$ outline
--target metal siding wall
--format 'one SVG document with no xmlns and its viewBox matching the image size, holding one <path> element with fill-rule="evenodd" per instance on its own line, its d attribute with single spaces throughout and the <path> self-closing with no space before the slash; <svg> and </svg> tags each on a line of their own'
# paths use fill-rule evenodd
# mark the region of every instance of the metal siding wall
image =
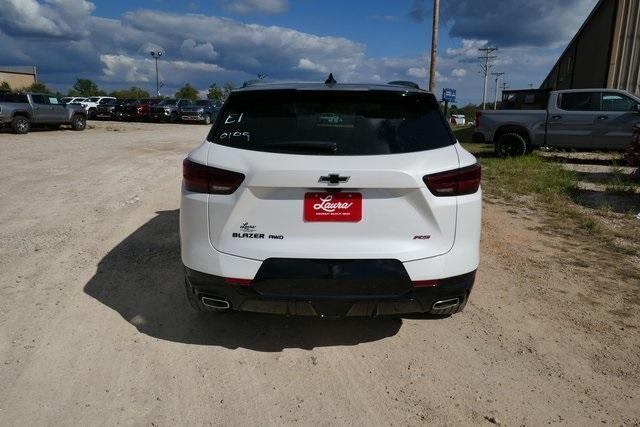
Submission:
<svg viewBox="0 0 640 427">
<path fill-rule="evenodd" d="M 598 88 L 606 86 L 609 69 L 609 54 L 612 43 L 614 21 L 616 14 L 616 0 L 609 0 L 600 4 L 595 13 L 584 27 L 576 39 L 575 67 L 573 71 L 573 76 L 571 88 Z"/>
<path fill-rule="evenodd" d="M 618 14 L 616 22 L 616 29 L 614 33 L 615 40 L 612 45 L 613 51 L 611 57 L 608 84 L 611 87 L 625 90 L 640 95 L 640 0 L 619 0 Z"/>
</svg>

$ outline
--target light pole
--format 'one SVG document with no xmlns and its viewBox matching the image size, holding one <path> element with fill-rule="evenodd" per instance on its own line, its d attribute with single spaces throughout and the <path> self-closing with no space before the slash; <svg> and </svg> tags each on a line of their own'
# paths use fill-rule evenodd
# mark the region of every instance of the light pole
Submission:
<svg viewBox="0 0 640 427">
<path fill-rule="evenodd" d="M 159 82 L 158 65 L 158 60 L 163 54 L 163 52 L 159 50 L 156 51 L 150 51 L 150 55 L 155 59 L 156 79 L 156 90 L 158 98 L 160 95 L 159 87 L 160 88 Z"/>
</svg>

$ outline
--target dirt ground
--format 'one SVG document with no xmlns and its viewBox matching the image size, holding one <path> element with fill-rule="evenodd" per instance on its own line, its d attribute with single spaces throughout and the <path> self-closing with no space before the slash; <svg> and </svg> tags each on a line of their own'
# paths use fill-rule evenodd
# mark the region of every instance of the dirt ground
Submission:
<svg viewBox="0 0 640 427">
<path fill-rule="evenodd" d="M 475 288 L 464 312 L 439 321 L 417 317 L 333 320 L 242 314 L 203 318 L 190 310 L 184 295 L 178 237 L 180 167 L 183 156 L 206 136 L 207 126 L 135 124 L 91 122 L 92 130 L 35 132 L 21 136 L 0 132 L 0 425 L 203 425 L 350 424 L 356 425 L 471 424 L 535 425 L 550 424 L 595 425 L 600 423 L 634 425 L 640 424 L 640 273 L 638 264 L 568 230 L 557 230 L 546 224 L 541 213 L 519 204 L 487 199 L 484 206 L 482 259 Z"/>
</svg>

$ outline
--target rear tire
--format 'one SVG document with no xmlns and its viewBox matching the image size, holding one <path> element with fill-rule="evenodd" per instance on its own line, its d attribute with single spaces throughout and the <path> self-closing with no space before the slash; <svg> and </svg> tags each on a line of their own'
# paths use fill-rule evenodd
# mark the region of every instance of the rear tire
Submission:
<svg viewBox="0 0 640 427">
<path fill-rule="evenodd" d="M 495 144 L 495 154 L 501 158 L 521 156 L 526 154 L 530 151 L 526 140 L 522 135 L 515 133 L 507 133 L 500 136 L 500 137 Z"/>
<path fill-rule="evenodd" d="M 17 116 L 12 119 L 11 126 L 13 133 L 18 134 L 25 134 L 29 132 L 31 127 L 31 122 L 27 117 L 21 116 Z"/>
<path fill-rule="evenodd" d="M 172 123 L 176 123 L 178 121 L 178 117 L 177 113 L 171 113 L 169 118 L 169 122 Z"/>
<path fill-rule="evenodd" d="M 81 131 L 85 130 L 86 126 L 86 119 L 83 115 L 77 114 L 72 117 L 70 124 L 71 124 L 71 128 L 76 131 Z"/>
<path fill-rule="evenodd" d="M 88 113 L 88 117 L 89 119 L 94 120 L 96 119 L 96 110 L 94 109 L 90 109 Z"/>
<path fill-rule="evenodd" d="M 190 284 L 187 278 L 185 276 L 185 287 L 186 291 L 187 299 L 191 307 L 196 311 L 201 313 L 205 313 L 222 314 L 228 313 L 231 309 L 216 309 L 208 307 L 202 304 L 202 303 L 197 296 L 193 288 Z"/>
</svg>

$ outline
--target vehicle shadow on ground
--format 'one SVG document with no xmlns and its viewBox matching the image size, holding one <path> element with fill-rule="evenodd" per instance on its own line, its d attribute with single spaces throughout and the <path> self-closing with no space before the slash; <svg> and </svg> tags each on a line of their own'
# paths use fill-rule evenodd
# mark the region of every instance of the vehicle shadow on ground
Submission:
<svg viewBox="0 0 640 427">
<path fill-rule="evenodd" d="M 83 288 L 87 294 L 116 311 L 127 321 L 136 327 L 140 332 L 159 339 L 190 344 L 222 346 L 229 349 L 242 348 L 268 352 L 280 351 L 286 348 L 298 348 L 309 349 L 326 346 L 351 345 L 378 340 L 395 335 L 402 325 L 402 318 L 357 318 L 334 320 L 247 313 L 233 313 L 221 315 L 203 315 L 193 312 L 186 299 L 180 253 L 178 228 L 179 210 L 162 211 L 111 250 L 99 263 L 96 273 Z"/>
</svg>

